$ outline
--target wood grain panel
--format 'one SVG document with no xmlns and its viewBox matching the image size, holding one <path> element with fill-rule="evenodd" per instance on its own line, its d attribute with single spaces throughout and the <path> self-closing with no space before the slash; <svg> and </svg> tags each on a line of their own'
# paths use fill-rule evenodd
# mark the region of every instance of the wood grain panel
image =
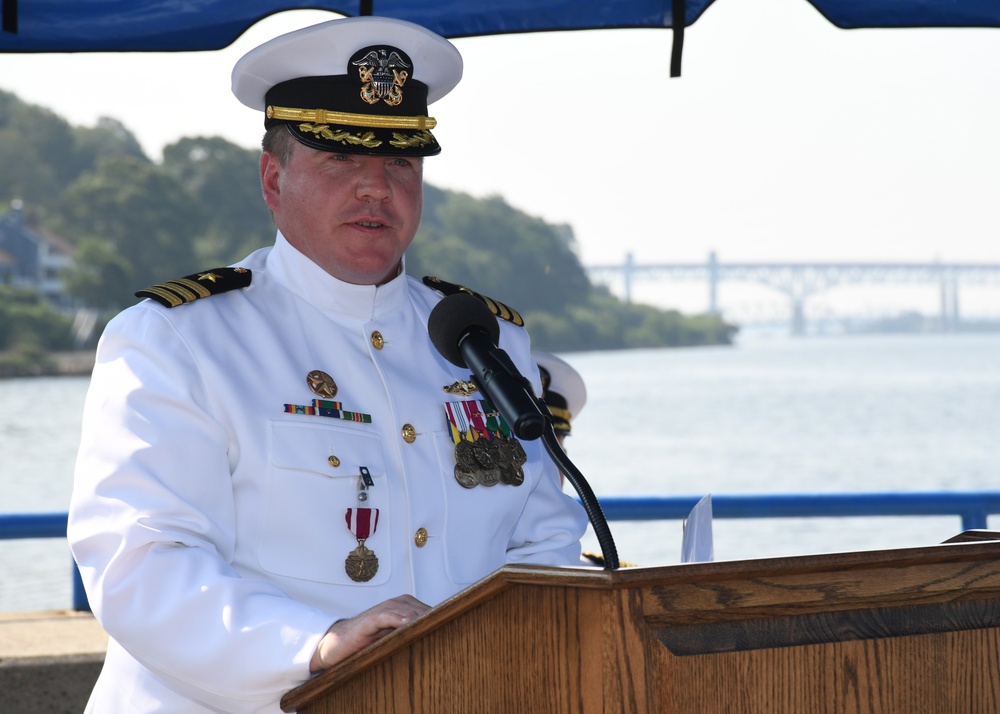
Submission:
<svg viewBox="0 0 1000 714">
<path fill-rule="evenodd" d="M 995 714 L 1000 711 L 1000 541 L 979 538 L 928 548 L 609 571 L 560 569 L 524 566 L 505 568 L 283 698 L 283 709 L 308 714 L 549 714 L 566 712 L 573 714 Z"/>
</svg>

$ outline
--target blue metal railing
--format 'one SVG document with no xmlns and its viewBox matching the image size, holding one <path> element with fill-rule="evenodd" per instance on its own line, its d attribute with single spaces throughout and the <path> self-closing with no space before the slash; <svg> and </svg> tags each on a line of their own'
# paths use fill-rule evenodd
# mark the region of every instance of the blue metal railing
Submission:
<svg viewBox="0 0 1000 714">
<path fill-rule="evenodd" d="M 963 530 L 986 528 L 988 515 L 1000 513 L 1000 491 L 942 491 L 938 492 L 876 492 L 787 494 L 712 494 L 712 518 L 848 517 L 853 516 L 920 516 L 953 515 L 961 518 Z M 607 520 L 679 520 L 685 518 L 701 496 L 613 496 L 599 498 Z"/>
<path fill-rule="evenodd" d="M 65 538 L 68 519 L 68 514 L 64 512 L 57 513 L 32 513 L 0 514 L 0 540 L 26 539 L 37 538 Z M 89 604 L 78 569 L 74 563 L 71 568 L 73 585 L 72 590 L 72 606 L 73 610 L 90 611 Z"/>
<path fill-rule="evenodd" d="M 869 516 L 957 516 L 961 518 L 962 530 L 986 529 L 988 515 L 1000 514 L 1000 491 L 942 491 L 938 492 L 880 492 L 783 494 L 712 494 L 713 518 L 723 519 L 738 518 L 832 517 Z M 680 520 L 687 516 L 702 496 L 600 496 L 602 509 L 608 521 Z M 0 540 L 36 538 L 62 538 L 66 537 L 67 513 L 20 513 L 16 514 L 0 514 Z M 90 609 L 78 570 L 74 565 L 72 569 L 73 587 L 73 609 L 86 611 Z"/>
</svg>

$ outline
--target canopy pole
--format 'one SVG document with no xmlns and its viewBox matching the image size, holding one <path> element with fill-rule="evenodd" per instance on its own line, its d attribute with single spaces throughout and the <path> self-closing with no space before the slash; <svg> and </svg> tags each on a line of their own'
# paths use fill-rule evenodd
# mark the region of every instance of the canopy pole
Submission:
<svg viewBox="0 0 1000 714">
<path fill-rule="evenodd" d="M 680 77 L 686 15 L 685 0 L 672 0 L 672 21 L 671 19 L 673 33 L 670 72 L 670 78 Z"/>
<path fill-rule="evenodd" d="M 360 0 L 359 16 L 371 16 L 373 13 L 373 0 Z"/>
<path fill-rule="evenodd" d="M 4 33 L 18 34 L 18 4 L 17 0 L 2 0 L 2 20 L 0 20 L 0 27 Z"/>
</svg>

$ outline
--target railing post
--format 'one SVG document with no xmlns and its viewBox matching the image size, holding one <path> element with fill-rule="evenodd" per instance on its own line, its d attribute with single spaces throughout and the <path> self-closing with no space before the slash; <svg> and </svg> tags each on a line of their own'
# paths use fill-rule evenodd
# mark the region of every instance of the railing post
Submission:
<svg viewBox="0 0 1000 714">
<path fill-rule="evenodd" d="M 72 563 L 72 606 L 75 611 L 91 612 L 88 597 L 85 590 L 79 568 L 75 562 Z"/>
<path fill-rule="evenodd" d="M 987 528 L 987 512 L 979 509 L 974 509 L 965 511 L 960 514 L 962 519 L 962 530 L 968 530 L 983 529 Z"/>
</svg>

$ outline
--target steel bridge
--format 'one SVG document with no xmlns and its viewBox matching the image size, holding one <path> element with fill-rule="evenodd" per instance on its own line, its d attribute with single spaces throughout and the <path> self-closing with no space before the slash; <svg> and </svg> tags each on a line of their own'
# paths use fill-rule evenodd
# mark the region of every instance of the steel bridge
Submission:
<svg viewBox="0 0 1000 714">
<path fill-rule="evenodd" d="M 851 285 L 930 284 L 940 286 L 941 325 L 956 325 L 959 321 L 959 287 L 972 285 L 1000 287 L 1000 264 L 944 263 L 871 263 L 847 262 L 721 263 L 713 251 L 704 263 L 637 264 L 629 252 L 623 264 L 585 266 L 590 279 L 603 283 L 618 282 L 623 283 L 626 301 L 631 301 L 632 284 L 639 280 L 668 280 L 676 282 L 703 282 L 707 284 L 709 313 L 718 314 L 718 285 L 724 281 L 758 284 L 777 290 L 787 296 L 791 303 L 791 329 L 793 334 L 804 335 L 806 323 L 804 308 L 807 298 L 836 287 Z"/>
</svg>

